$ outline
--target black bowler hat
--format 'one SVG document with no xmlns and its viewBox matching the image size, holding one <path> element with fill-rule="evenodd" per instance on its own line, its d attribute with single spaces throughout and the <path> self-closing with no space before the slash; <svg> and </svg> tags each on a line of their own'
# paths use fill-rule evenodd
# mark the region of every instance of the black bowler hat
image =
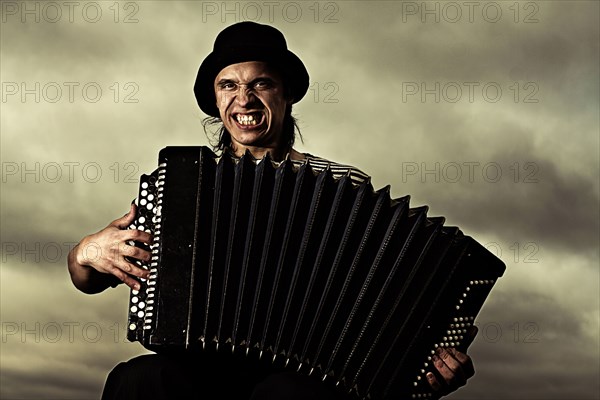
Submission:
<svg viewBox="0 0 600 400">
<path fill-rule="evenodd" d="M 308 73 L 303 63 L 297 56 L 287 49 L 287 45 L 283 34 L 274 27 L 249 21 L 232 24 L 219 33 L 215 41 L 213 51 L 204 60 L 200 66 L 194 86 L 194 93 L 201 110 L 210 116 L 219 117 L 214 90 L 214 81 L 219 72 L 227 66 L 238 63 L 252 61 L 261 61 L 268 62 L 282 73 L 286 87 L 291 91 L 294 103 L 298 102 L 305 94 L 309 85 L 309 78 Z"/>
</svg>

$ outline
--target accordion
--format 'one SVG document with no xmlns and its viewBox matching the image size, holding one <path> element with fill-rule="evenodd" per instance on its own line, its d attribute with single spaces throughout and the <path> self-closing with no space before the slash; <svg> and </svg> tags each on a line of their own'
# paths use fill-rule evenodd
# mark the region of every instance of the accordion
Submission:
<svg viewBox="0 0 600 400">
<path fill-rule="evenodd" d="M 136 262 L 152 272 L 148 280 L 141 280 L 141 290 L 132 290 L 129 298 L 128 339 L 156 351 L 173 348 L 234 353 L 282 369 L 315 376 L 356 398 L 435 398 L 424 375 L 434 369 L 431 358 L 437 347 L 460 347 L 496 280 L 504 274 L 505 264 L 457 227 L 444 226 L 444 217 L 427 217 L 428 207 L 409 208 L 409 196 L 391 199 L 389 186 L 375 191 L 369 180 L 357 185 L 349 176 L 334 176 L 329 168 L 317 172 L 308 162 L 298 167 L 288 160 L 276 164 L 268 156 L 256 161 L 249 152 L 238 160 L 225 156 L 218 158 L 205 146 L 177 146 L 161 149 L 157 171 L 141 177 L 137 217 L 131 227 L 153 233 L 150 262 Z"/>
</svg>

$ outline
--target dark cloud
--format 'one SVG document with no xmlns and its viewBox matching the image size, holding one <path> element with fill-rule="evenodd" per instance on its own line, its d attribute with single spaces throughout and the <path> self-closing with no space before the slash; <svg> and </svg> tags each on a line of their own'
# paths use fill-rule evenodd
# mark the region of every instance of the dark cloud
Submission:
<svg viewBox="0 0 600 400">
<path fill-rule="evenodd" d="M 119 362 L 146 352 L 138 343 L 131 343 L 126 340 L 127 304 L 130 292 L 123 287 L 95 296 L 86 296 L 76 291 L 69 281 L 66 268 L 47 268 L 42 264 L 17 264 L 9 262 L 2 265 L 2 398 L 36 399 L 40 398 L 55 399 L 90 399 L 99 398 L 106 374 Z"/>
<path fill-rule="evenodd" d="M 525 154 L 502 154 L 492 158 L 507 174 L 509 166 L 517 162 L 521 167 L 528 163 L 527 171 L 523 171 L 529 178 L 523 177 L 531 182 L 513 183 L 512 178 L 505 178 L 496 183 L 491 183 L 495 178 L 497 168 L 493 165 L 490 169 L 488 190 L 469 190 L 467 183 L 453 188 L 447 184 L 448 191 L 438 190 L 431 196 L 436 210 L 456 221 L 460 221 L 471 229 L 483 232 L 495 233 L 503 238 L 507 243 L 526 240 L 536 242 L 539 246 L 595 256 L 599 240 L 599 198 L 593 182 L 585 177 L 570 173 L 561 172 L 558 166 L 548 160 L 541 159 L 533 161 Z"/>
</svg>

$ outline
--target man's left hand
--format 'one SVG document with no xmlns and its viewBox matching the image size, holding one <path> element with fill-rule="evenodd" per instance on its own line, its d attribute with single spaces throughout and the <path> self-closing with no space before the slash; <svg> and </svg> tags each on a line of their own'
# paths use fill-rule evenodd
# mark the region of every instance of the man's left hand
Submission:
<svg viewBox="0 0 600 400">
<path fill-rule="evenodd" d="M 427 378 L 432 388 L 437 392 L 445 395 L 450 393 L 465 385 L 468 379 L 472 377 L 475 373 L 473 363 L 471 359 L 468 355 L 453 348 L 442 348 L 440 347 L 432 357 L 432 361 L 438 373 L 437 377 L 432 371 L 427 374 Z M 474 325 L 471 329 L 466 349 L 477 335 L 477 329 Z"/>
</svg>

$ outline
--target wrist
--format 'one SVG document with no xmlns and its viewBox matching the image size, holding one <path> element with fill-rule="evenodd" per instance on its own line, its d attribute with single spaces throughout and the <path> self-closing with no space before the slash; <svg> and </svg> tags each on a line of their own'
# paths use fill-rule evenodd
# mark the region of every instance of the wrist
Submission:
<svg viewBox="0 0 600 400">
<path fill-rule="evenodd" d="M 73 249 L 75 263 L 81 268 L 86 270 L 93 269 L 90 264 L 90 259 L 88 253 L 90 245 L 88 244 L 87 237 L 81 240 Z"/>
</svg>

